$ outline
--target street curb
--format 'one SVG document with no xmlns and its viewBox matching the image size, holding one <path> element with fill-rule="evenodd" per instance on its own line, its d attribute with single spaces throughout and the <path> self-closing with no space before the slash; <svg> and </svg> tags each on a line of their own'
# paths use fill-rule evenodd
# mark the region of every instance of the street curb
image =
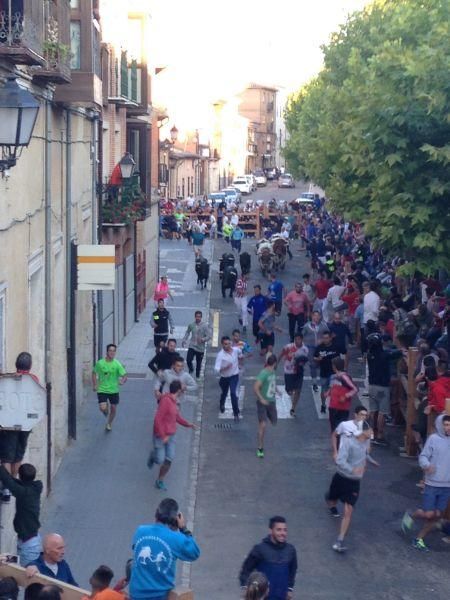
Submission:
<svg viewBox="0 0 450 600">
<path fill-rule="evenodd" d="M 207 348 L 209 344 L 207 342 L 205 350 L 205 358 L 203 362 L 201 371 L 202 383 L 199 387 L 198 398 L 198 404 L 196 412 L 196 422 L 201 427 L 193 432 L 193 439 L 191 457 L 191 463 L 190 476 L 186 516 L 186 523 L 189 530 L 194 532 L 195 524 L 195 515 L 199 469 L 200 448 L 201 442 L 204 395 L 204 388 Z M 183 561 L 181 571 L 181 585 L 189 588 L 191 580 L 191 571 L 192 563 Z M 206 312 L 207 324 L 210 324 L 211 279 L 209 279 L 207 286 Z M 211 250 L 209 258 L 211 265 L 214 259 L 214 247 L 212 239 L 211 242 Z"/>
</svg>

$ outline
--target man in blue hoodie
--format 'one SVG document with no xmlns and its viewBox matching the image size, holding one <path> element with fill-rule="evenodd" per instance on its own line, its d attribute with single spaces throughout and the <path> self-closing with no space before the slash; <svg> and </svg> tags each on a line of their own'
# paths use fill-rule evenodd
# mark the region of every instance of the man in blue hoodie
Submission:
<svg viewBox="0 0 450 600">
<path fill-rule="evenodd" d="M 412 514 L 406 512 L 403 517 L 401 526 L 404 532 L 411 529 L 416 518 L 424 520 L 424 525 L 413 541 L 413 545 L 416 549 L 426 552 L 430 550 L 424 542 L 424 538 L 434 527 L 445 511 L 450 500 L 450 415 L 440 415 L 435 422 L 436 433 L 430 435 L 419 457 L 419 465 L 423 469 L 425 477 L 425 485 L 422 508 L 417 510 Z"/>
<path fill-rule="evenodd" d="M 287 530 L 286 519 L 281 516 L 273 516 L 269 522 L 269 535 L 253 548 L 243 563 L 239 577 L 241 588 L 245 589 L 250 573 L 256 570 L 265 574 L 270 584 L 270 590 L 266 600 L 290 600 L 293 596 L 293 591 L 297 569 L 297 555 L 295 547 L 287 541 Z"/>
<path fill-rule="evenodd" d="M 184 517 L 179 510 L 178 504 L 174 499 L 166 498 L 159 505 L 156 511 L 154 524 L 140 525 L 134 534 L 132 546 L 134 554 L 130 584 L 130 600 L 167 600 L 168 594 L 175 586 L 176 563 L 177 559 L 190 562 L 196 561 L 200 554 L 200 550 L 190 531 L 186 529 Z"/>
</svg>

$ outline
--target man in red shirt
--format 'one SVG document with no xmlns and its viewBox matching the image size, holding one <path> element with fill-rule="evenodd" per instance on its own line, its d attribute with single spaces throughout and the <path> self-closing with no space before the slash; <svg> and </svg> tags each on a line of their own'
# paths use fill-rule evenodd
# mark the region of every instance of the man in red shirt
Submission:
<svg viewBox="0 0 450 600">
<path fill-rule="evenodd" d="M 284 300 L 284 304 L 287 305 L 289 325 L 289 332 L 291 343 L 293 343 L 296 333 L 301 333 L 303 327 L 308 317 L 310 308 L 310 302 L 308 297 L 304 291 L 301 283 L 297 282 L 294 289 L 287 294 Z"/>
<path fill-rule="evenodd" d="M 343 302 L 347 303 L 348 307 L 348 326 L 352 334 L 355 335 L 356 331 L 356 322 L 355 313 L 360 303 L 360 293 L 356 281 L 349 277 L 348 283 L 345 291 L 341 298 Z"/>
<path fill-rule="evenodd" d="M 154 418 L 153 435 L 153 448 L 146 465 L 151 469 L 154 464 L 162 465 L 160 467 L 158 478 L 155 482 L 155 488 L 162 490 L 167 490 L 164 483 L 164 479 L 170 469 L 175 453 L 175 446 L 174 439 L 177 427 L 177 424 L 194 429 L 198 429 L 198 426 L 185 420 L 179 412 L 178 407 L 179 398 L 182 393 L 182 386 L 180 381 L 175 380 L 170 383 L 169 392 L 161 395 L 159 399 L 156 413 Z"/>
<path fill-rule="evenodd" d="M 326 273 L 323 269 L 319 273 L 319 277 L 315 283 L 316 297 L 316 302 L 317 306 L 322 314 L 323 305 L 327 297 L 328 292 L 330 288 L 334 284 L 326 277 Z"/>
</svg>

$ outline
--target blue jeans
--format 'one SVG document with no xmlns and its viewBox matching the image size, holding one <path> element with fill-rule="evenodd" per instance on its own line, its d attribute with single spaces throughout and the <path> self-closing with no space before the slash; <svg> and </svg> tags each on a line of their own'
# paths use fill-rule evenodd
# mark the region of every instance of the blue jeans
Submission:
<svg viewBox="0 0 450 600">
<path fill-rule="evenodd" d="M 37 559 L 42 551 L 42 542 L 39 533 L 38 535 L 24 542 L 18 539 L 17 546 L 17 551 L 19 559 L 20 565 L 24 567 L 31 563 L 33 561 Z"/>
<path fill-rule="evenodd" d="M 225 406 L 225 401 L 229 390 L 230 392 L 232 408 L 234 416 L 239 415 L 239 409 L 237 392 L 237 388 L 239 381 L 239 375 L 238 374 L 228 377 L 221 377 L 219 380 L 219 385 L 221 389 L 220 404 L 221 408 Z"/>
</svg>

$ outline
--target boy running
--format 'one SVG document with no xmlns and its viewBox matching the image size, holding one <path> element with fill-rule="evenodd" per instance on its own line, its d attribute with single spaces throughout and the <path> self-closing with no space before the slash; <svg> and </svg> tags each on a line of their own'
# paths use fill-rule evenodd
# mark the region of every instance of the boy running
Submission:
<svg viewBox="0 0 450 600">
<path fill-rule="evenodd" d="M 112 430 L 112 423 L 116 415 L 117 407 L 119 400 L 119 385 L 123 385 L 127 379 L 126 371 L 123 365 L 115 358 L 117 347 L 115 344 L 108 344 L 107 349 L 106 357 L 97 361 L 92 372 L 92 383 L 94 392 L 97 392 L 98 401 L 100 410 L 107 418 L 105 430 L 109 432 Z"/>
</svg>

